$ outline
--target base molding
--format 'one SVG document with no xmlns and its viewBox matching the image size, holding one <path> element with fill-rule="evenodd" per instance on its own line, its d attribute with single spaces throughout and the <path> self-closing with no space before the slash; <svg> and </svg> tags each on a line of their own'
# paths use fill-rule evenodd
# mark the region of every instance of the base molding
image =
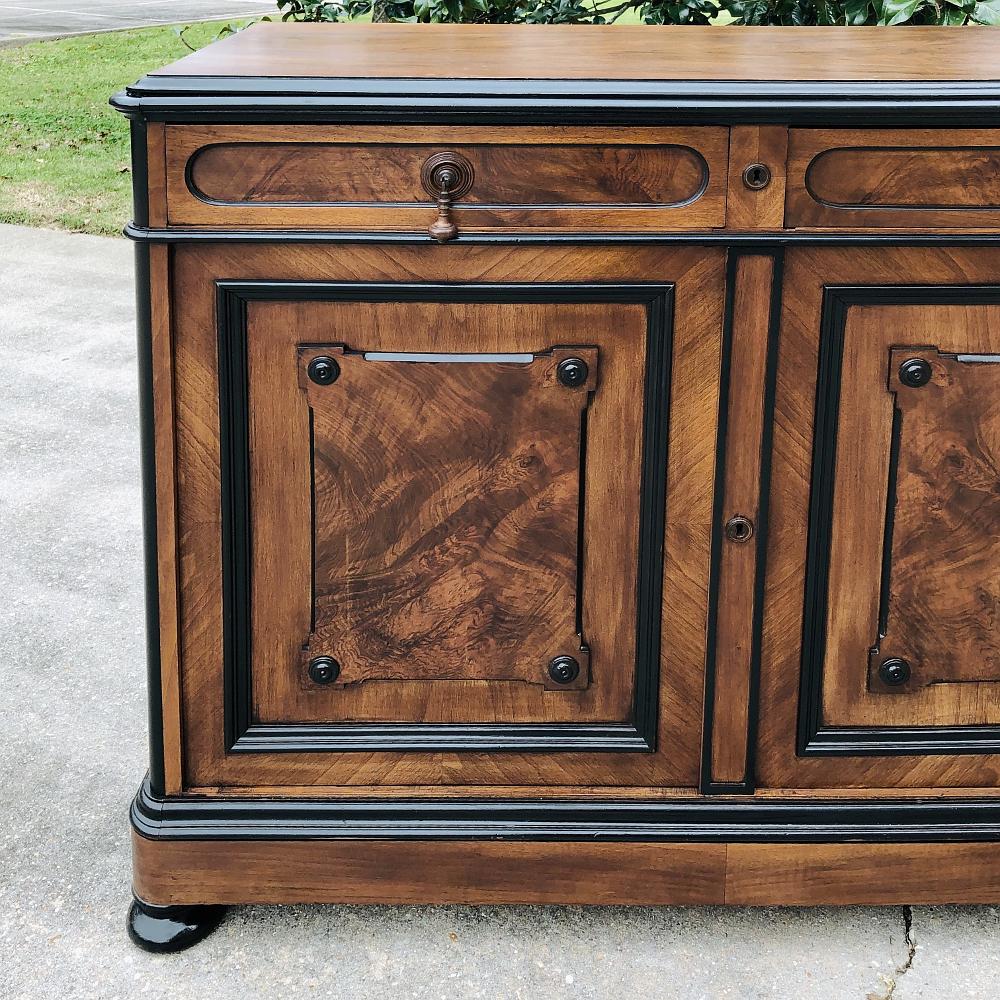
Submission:
<svg viewBox="0 0 1000 1000">
<path fill-rule="evenodd" d="M 134 892 L 146 905 L 197 906 L 257 903 L 620 904 L 735 904 L 754 905 L 1000 903 L 1000 800 L 809 801 L 740 799 L 671 801 L 351 800 L 156 797 L 145 782 L 132 807 Z"/>
<path fill-rule="evenodd" d="M 240 840 L 150 840 L 133 832 L 134 891 L 140 899 L 160 905 L 194 905 L 258 903 L 449 904 L 615 904 L 619 905 L 696 904 L 792 905 L 1000 903 L 1000 843 L 602 843 L 542 841 Z"/>
</svg>

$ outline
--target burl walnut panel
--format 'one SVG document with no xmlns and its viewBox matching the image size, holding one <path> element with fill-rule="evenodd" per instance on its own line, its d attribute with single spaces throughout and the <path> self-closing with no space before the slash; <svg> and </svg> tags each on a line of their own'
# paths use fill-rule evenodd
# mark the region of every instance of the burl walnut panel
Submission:
<svg viewBox="0 0 1000 1000">
<path fill-rule="evenodd" d="M 707 163 L 694 148 L 678 145 L 564 146 L 550 145 L 452 145 L 447 148 L 467 158 L 475 171 L 471 190 L 461 198 L 463 205 L 615 204 L 632 205 L 675 205 L 698 198 L 708 180 Z M 190 182 L 195 192 L 206 200 L 224 203 L 423 203 L 430 199 L 421 182 L 421 166 L 441 145 L 362 145 L 323 143 L 258 143 L 213 144 L 197 152 L 189 163 Z"/>
<path fill-rule="evenodd" d="M 452 152 L 467 160 L 473 173 L 471 187 L 456 200 L 453 214 L 459 229 L 654 230 L 717 228 L 725 224 L 729 132 L 722 127 L 622 128 L 524 126 L 520 128 L 276 125 L 166 126 L 167 209 L 170 225 L 368 229 L 387 231 L 425 230 L 435 217 L 434 200 L 422 184 L 421 168 L 435 153 Z"/>
<path fill-rule="evenodd" d="M 509 680 L 564 690 L 589 684 L 589 651 L 579 634 L 580 528 L 585 410 L 598 381 L 598 350 L 558 347 L 525 361 L 489 361 L 490 355 L 436 356 L 423 355 L 376 357 L 340 345 L 311 345 L 298 350 L 299 384 L 308 399 L 311 417 L 314 542 L 313 630 L 303 650 L 302 671 L 313 656 L 332 656 L 341 667 L 335 686 L 378 680 Z M 549 677 L 548 663 L 558 655 L 573 657 L 581 666 L 576 678 L 560 685 Z M 340 374 L 331 384 L 317 384 L 308 374 L 311 362 L 333 358 Z M 559 364 L 577 359 L 587 365 L 585 381 L 565 386 L 557 375 Z"/>
<path fill-rule="evenodd" d="M 975 229 L 1000 227 L 1000 152 L 995 131 L 966 129 L 954 130 L 856 130 L 792 129 L 789 133 L 788 160 L 788 190 L 785 224 L 789 227 L 865 227 Z"/>
<path fill-rule="evenodd" d="M 973 359 L 943 354 L 931 348 L 893 348 L 888 357 L 888 388 L 894 395 L 897 414 L 893 424 L 890 460 L 890 517 L 883 551 L 885 619 L 871 656 L 870 681 L 873 690 L 898 693 L 933 684 L 1000 680 L 1000 362 L 1000 354 Z M 894 659 L 904 659 L 910 675 L 895 685 L 882 682 L 878 666 Z M 907 365 L 928 383 L 911 387 L 900 379 Z"/>
<path fill-rule="evenodd" d="M 638 578 L 639 502 L 642 456 L 642 393 L 647 322 L 645 307 L 628 303 L 369 301 L 253 302 L 248 309 L 247 332 L 251 440 L 252 572 L 251 623 L 255 711 L 262 722 L 406 721 L 448 723 L 626 721 L 631 714 L 634 691 Z M 535 667 L 509 679 L 483 665 L 469 665 L 462 676 L 442 658 L 428 677 L 401 659 L 378 681 L 355 683 L 317 685 L 307 678 L 304 648 L 314 624 L 323 624 L 323 607 L 314 606 L 313 591 L 321 592 L 333 578 L 313 577 L 314 519 L 319 536 L 338 530 L 329 478 L 321 480 L 322 502 L 314 506 L 311 473 L 316 412 L 300 385 L 299 347 L 330 341 L 350 337 L 359 348 L 378 353 L 544 354 L 555 344 L 594 343 L 599 351 L 600 385 L 586 410 L 586 469 L 579 475 L 582 394 L 574 396 L 575 497 L 582 498 L 583 530 L 578 535 L 585 585 L 564 603 L 536 609 L 533 628 L 539 644 L 546 629 L 540 617 L 556 610 L 550 642 L 582 644 L 574 629 L 559 625 L 559 607 L 577 607 L 588 652 L 580 661 L 583 674 L 590 659 L 590 676 L 567 688 L 546 689 Z M 466 406 L 470 418 L 475 398 L 458 399 L 454 391 L 441 395 L 447 414 L 426 406 L 413 415 L 413 447 L 387 437 L 391 428 L 406 429 L 391 410 L 415 404 L 403 381 L 397 402 L 388 386 L 351 409 L 350 435 L 373 440 L 385 432 L 387 440 L 353 456 L 373 471 L 353 473 L 373 482 L 385 469 L 385 450 L 399 454 L 401 483 L 410 475 L 409 492 L 396 509 L 415 517 L 414 528 L 461 514 L 462 493 L 449 493 L 448 480 L 471 475 L 463 516 L 487 518 L 489 509 L 472 510 L 483 481 L 467 466 L 475 448 L 472 428 L 465 464 L 450 462 L 440 490 L 421 512 L 418 482 L 441 475 L 441 443 L 433 456 L 422 455 L 420 441 L 431 442 L 438 419 L 448 423 L 457 444 L 462 432 L 452 410 Z M 424 595 L 424 602 L 454 600 L 445 617 L 449 623 L 459 603 L 442 557 L 432 591 Z M 450 522 L 446 538 L 455 540 L 450 559 L 473 558 L 482 533 L 482 523 L 465 540 Z M 363 501 L 344 497 L 366 532 L 379 522 L 364 521 Z M 404 363 L 364 362 L 372 373 L 402 369 Z M 382 621 L 365 624 L 369 636 L 388 622 L 390 604 L 381 608 Z M 390 488 L 381 485 L 370 503 L 393 503 Z M 506 412 L 496 415 L 487 434 L 494 436 L 507 420 Z M 375 538 L 362 552 L 373 557 L 381 543 Z M 401 633 L 411 627 L 400 616 L 392 627 Z M 337 558 L 332 548 L 326 562 L 332 575 Z M 527 603 L 519 606 L 526 625 L 532 613 Z M 559 415 L 556 437 L 563 439 L 563 415 Z M 326 388 L 336 394 L 345 375 Z M 446 668 L 452 679 L 435 682 Z M 439 372 L 425 378 L 449 381 Z M 478 612 L 469 608 L 469 628 Z M 321 426 L 319 440 L 330 439 Z"/>
</svg>

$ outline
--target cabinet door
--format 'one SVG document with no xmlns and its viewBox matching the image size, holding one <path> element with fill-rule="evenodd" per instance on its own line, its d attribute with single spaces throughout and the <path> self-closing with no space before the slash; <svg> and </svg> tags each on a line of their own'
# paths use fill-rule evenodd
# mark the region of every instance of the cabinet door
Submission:
<svg viewBox="0 0 1000 1000">
<path fill-rule="evenodd" d="M 385 251 L 287 248 L 237 252 L 186 250 L 176 255 L 176 384 L 179 424 L 181 538 L 190 573 L 182 582 L 182 607 L 204 613 L 192 594 L 217 601 L 218 628 L 194 627 L 182 653 L 188 785 L 691 785 L 696 779 L 709 546 L 722 289 L 722 254 L 685 251 L 468 251 L 458 247 Z M 221 474 L 217 502 L 192 467 L 217 455 Z M 203 393 L 205 372 L 217 378 L 216 400 Z"/>
<path fill-rule="evenodd" d="M 763 674 L 762 777 L 773 785 L 988 786 L 996 783 L 1000 742 L 1000 286 L 995 285 L 1000 259 L 996 251 L 920 248 L 903 250 L 821 250 L 789 253 L 778 366 Z"/>
</svg>

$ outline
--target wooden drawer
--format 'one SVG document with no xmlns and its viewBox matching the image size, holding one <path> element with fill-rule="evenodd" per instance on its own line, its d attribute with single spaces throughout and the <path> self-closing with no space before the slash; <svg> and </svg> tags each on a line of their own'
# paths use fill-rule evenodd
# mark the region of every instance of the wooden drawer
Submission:
<svg viewBox="0 0 1000 1000">
<path fill-rule="evenodd" d="M 789 142 L 786 217 L 787 227 L 842 228 L 967 229 L 1000 227 L 1000 148 L 995 130 L 832 130 L 792 129 Z"/>
<path fill-rule="evenodd" d="M 718 228 L 724 225 L 729 130 L 722 128 L 562 129 L 558 128 L 486 129 L 447 128 L 171 126 L 166 129 L 167 221 L 175 225 L 402 231 L 426 230 L 438 216 L 425 164 L 433 157 L 451 152 L 468 172 L 450 215 L 459 230 L 636 231 Z"/>
</svg>

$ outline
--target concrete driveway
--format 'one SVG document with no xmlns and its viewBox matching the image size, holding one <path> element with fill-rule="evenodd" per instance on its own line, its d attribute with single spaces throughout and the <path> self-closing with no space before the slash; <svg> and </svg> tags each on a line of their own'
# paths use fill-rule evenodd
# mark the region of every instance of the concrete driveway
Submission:
<svg viewBox="0 0 1000 1000">
<path fill-rule="evenodd" d="M 138 0 L 134 3 L 123 0 L 0 0 L 0 45 L 51 37 L 118 29 L 182 23 L 278 13 L 274 0 Z"/>
<path fill-rule="evenodd" d="M 474 998 L 698 1000 L 992 1000 L 1000 990 L 1000 920 L 994 907 L 913 908 L 910 948 L 903 908 L 787 909 L 674 908 L 250 907 L 234 909 L 216 934 L 186 954 L 153 957 L 129 945 L 123 925 L 129 894 L 128 805 L 145 767 L 144 675 L 131 246 L 123 241 L 0 225 L 0 706 L 0 999 L 156 997 L 183 1000 L 315 997 L 444 1000 Z"/>
</svg>

